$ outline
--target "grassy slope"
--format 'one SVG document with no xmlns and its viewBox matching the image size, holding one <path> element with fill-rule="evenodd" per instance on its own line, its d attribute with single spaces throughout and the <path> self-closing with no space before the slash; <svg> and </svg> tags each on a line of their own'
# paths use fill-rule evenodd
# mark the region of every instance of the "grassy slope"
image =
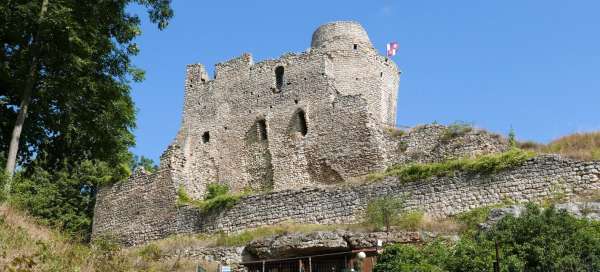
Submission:
<svg viewBox="0 0 600 272">
<path fill-rule="evenodd" d="M 190 260 L 183 258 L 161 258 L 162 253 L 159 248 L 149 246 L 137 248 L 123 249 L 113 243 L 101 240 L 91 245 L 83 244 L 71 241 L 66 237 L 54 230 L 38 225 L 34 219 L 5 204 L 0 204 L 0 271 L 119 271 L 195 271 L 195 264 Z"/>
<path fill-rule="evenodd" d="M 543 153 L 553 153 L 560 154 L 567 157 L 579 160 L 600 160 L 600 132 L 589 132 L 587 133 L 577 133 L 561 137 L 545 145 L 533 142 L 526 142 L 520 143 L 520 146 L 525 149 L 531 150 Z"/>
</svg>

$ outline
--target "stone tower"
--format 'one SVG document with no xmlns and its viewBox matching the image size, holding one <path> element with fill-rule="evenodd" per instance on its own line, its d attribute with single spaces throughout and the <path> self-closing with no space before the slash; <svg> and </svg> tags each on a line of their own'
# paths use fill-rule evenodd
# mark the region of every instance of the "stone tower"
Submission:
<svg viewBox="0 0 600 272">
<path fill-rule="evenodd" d="M 174 180 L 195 197 L 202 197 L 208 183 L 226 183 L 234 190 L 251 189 L 284 189 L 340 183 L 382 168 L 385 163 L 385 152 L 380 130 L 385 126 L 393 126 L 395 122 L 399 70 L 392 61 L 378 54 L 371 43 L 366 32 L 358 23 L 343 21 L 322 25 L 313 33 L 310 51 L 297 54 L 286 54 L 277 59 L 254 63 L 250 53 L 216 65 L 214 78 L 210 79 L 205 68 L 200 64 L 188 65 L 185 86 L 185 97 L 182 126 L 174 142 L 162 158 L 162 166 L 174 170 Z"/>
</svg>

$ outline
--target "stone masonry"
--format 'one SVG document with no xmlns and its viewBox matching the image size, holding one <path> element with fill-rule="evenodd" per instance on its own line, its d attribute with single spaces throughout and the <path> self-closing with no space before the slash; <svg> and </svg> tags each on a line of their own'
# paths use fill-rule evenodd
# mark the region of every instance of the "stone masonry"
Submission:
<svg viewBox="0 0 600 272">
<path fill-rule="evenodd" d="M 573 192 L 598 189 L 599 163 L 571 161 L 556 157 L 541 157 L 530 160 L 523 166 L 493 176 L 461 175 L 403 184 L 391 178 L 372 184 L 358 183 L 365 175 L 396 164 L 433 162 L 505 151 L 509 148 L 506 139 L 479 129 L 473 129 L 448 137 L 449 128 L 441 125 L 425 125 L 406 130 L 395 128 L 396 100 L 400 72 L 393 62 L 377 53 L 363 28 L 355 22 L 336 22 L 322 25 L 314 32 L 310 49 L 300 54 L 286 54 L 277 59 L 254 63 L 250 54 L 216 65 L 214 78 L 209 79 L 205 68 L 200 64 L 188 65 L 182 125 L 174 141 L 162 155 L 159 172 L 152 174 L 136 172 L 128 181 L 100 188 L 97 196 L 92 236 L 113 235 L 126 244 L 137 244 L 179 233 L 218 232 L 232 232 L 291 220 L 300 223 L 355 223 L 361 220 L 366 204 L 375 197 L 391 194 L 407 196 L 409 209 L 419 209 L 437 216 L 447 216 L 479 206 L 498 202 L 505 198 L 517 200 L 534 200 L 548 196 L 555 181 Z M 177 206 L 177 192 L 181 187 L 194 198 L 202 199 L 208 183 L 227 184 L 234 192 L 249 188 L 260 193 L 242 198 L 232 209 L 206 215 L 195 208 Z"/>
<path fill-rule="evenodd" d="M 175 182 L 183 186 L 194 197 L 202 197 L 207 183 L 225 183 L 235 192 L 246 188 L 275 190 L 344 182 L 348 178 L 365 174 L 382 168 L 386 163 L 384 142 L 380 136 L 381 126 L 394 126 L 396 113 L 396 97 L 400 73 L 394 63 L 376 52 L 364 30 L 359 24 L 351 22 L 334 22 L 320 27 L 314 32 L 310 50 L 299 54 L 286 54 L 275 60 L 265 60 L 254 64 L 251 54 L 247 54 L 216 65 L 214 78 L 210 79 L 203 64 L 188 65 L 185 86 L 185 98 L 182 126 L 173 144 L 175 160 L 182 160 L 172 167 L 177 173 Z"/>
<path fill-rule="evenodd" d="M 352 186 L 315 187 L 298 190 L 292 189 L 244 197 L 233 207 L 215 214 L 205 214 L 194 208 L 184 206 L 168 211 L 151 212 L 165 206 L 174 208 L 175 196 L 170 201 L 166 199 L 151 199 L 156 196 L 147 185 L 139 184 L 137 192 L 141 195 L 129 204 L 149 208 L 139 210 L 139 215 L 134 207 L 113 206 L 113 209 L 96 209 L 94 234 L 111 233 L 127 244 L 137 244 L 179 233 L 195 233 L 230 232 L 291 221 L 298 223 L 325 224 L 337 224 L 354 223 L 362 221 L 367 203 L 374 198 L 387 195 L 406 196 L 408 210 L 421 210 L 433 216 L 443 217 L 453 215 L 474 208 L 510 200 L 518 202 L 543 200 L 559 193 L 568 195 L 579 194 L 600 189 L 600 162 L 583 162 L 566 159 L 553 155 L 545 155 L 528 160 L 521 166 L 492 175 L 470 175 L 460 174 L 454 177 L 435 178 L 409 183 L 402 183 L 390 176 L 383 181 Z M 152 222 L 165 222 L 164 226 L 157 228 Z M 104 197 L 115 193 L 101 192 Z"/>
</svg>

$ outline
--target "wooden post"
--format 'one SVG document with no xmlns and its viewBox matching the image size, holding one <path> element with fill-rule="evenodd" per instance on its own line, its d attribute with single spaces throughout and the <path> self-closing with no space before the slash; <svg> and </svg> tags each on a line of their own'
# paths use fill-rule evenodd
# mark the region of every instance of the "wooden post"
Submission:
<svg viewBox="0 0 600 272">
<path fill-rule="evenodd" d="M 263 272 L 267 271 L 265 269 L 265 261 L 263 261 L 262 264 L 262 272 Z"/>
<path fill-rule="evenodd" d="M 309 257 L 309 272 L 312 272 L 312 259 L 313 258 Z"/>
</svg>

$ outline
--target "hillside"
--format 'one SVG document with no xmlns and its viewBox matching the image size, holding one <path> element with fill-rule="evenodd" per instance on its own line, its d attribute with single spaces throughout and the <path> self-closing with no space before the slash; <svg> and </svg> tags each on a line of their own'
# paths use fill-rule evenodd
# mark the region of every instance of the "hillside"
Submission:
<svg viewBox="0 0 600 272">
<path fill-rule="evenodd" d="M 123 249 L 114 243 L 101 240 L 97 241 L 91 245 L 83 244 L 71 241 L 57 231 L 37 224 L 33 218 L 5 204 L 0 204 L 0 271 L 80 271 L 84 272 L 91 271 L 194 271 L 195 266 L 191 261 L 184 258 L 168 259 L 157 260 L 162 256 L 159 248 L 149 246 L 139 248 Z"/>
<path fill-rule="evenodd" d="M 569 158 L 580 160 L 600 160 L 600 132 L 575 133 L 561 137 L 546 144 L 542 144 L 529 141 L 520 143 L 521 148 L 542 153 L 554 153 L 562 155 Z"/>
</svg>

